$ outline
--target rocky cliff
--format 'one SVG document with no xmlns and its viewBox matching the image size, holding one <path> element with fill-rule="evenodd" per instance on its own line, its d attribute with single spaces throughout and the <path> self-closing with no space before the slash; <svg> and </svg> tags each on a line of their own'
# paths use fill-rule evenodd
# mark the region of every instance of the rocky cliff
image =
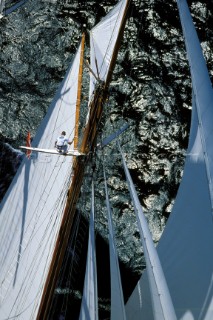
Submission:
<svg viewBox="0 0 213 320">
<path fill-rule="evenodd" d="M 187 59 L 177 8 L 176 1 L 148 0 L 144 1 L 132 0 L 129 15 L 115 69 L 108 100 L 106 104 L 100 134 L 102 139 L 126 123 L 130 126 L 121 139 L 122 147 L 152 233 L 154 241 L 158 242 L 172 208 L 182 173 L 190 126 L 191 92 L 191 84 Z M 33 136 L 41 120 L 44 116 L 56 90 L 74 54 L 83 31 L 88 32 L 112 7 L 118 1 L 110 0 L 101 1 L 41 0 L 29 0 L 22 7 L 0 20 L 0 63 L 0 147 L 1 151 L 0 198 L 1 200 L 23 156 L 16 148 L 24 142 L 27 131 L 31 131 Z M 116 145 L 113 143 L 104 150 L 113 215 L 116 229 L 117 246 L 123 270 L 129 270 L 135 280 L 143 268 L 143 251 L 141 247 L 133 210 L 121 166 L 120 158 Z M 211 78 L 213 74 L 213 59 L 212 2 L 207 0 L 193 1 L 188 1 L 201 43 Z M 103 209 L 104 199 L 102 169 L 102 155 L 97 151 L 96 168 L 97 191 L 96 204 L 98 215 L 97 232 L 102 242 L 101 252 L 107 241 L 107 225 L 105 209 Z M 84 219 L 88 217 L 89 207 L 88 199 L 89 191 L 89 168 L 78 209 L 85 207 Z M 86 110 L 87 89 L 84 89 L 82 108 Z M 126 297 L 130 290 L 126 289 Z"/>
</svg>

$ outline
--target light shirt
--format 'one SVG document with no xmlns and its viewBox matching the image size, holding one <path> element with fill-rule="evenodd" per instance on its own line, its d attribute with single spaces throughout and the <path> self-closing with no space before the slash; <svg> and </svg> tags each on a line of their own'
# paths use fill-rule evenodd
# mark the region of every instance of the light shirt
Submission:
<svg viewBox="0 0 213 320">
<path fill-rule="evenodd" d="M 66 136 L 62 135 L 58 137 L 57 140 L 57 146 L 63 146 L 68 144 L 68 138 Z"/>
</svg>

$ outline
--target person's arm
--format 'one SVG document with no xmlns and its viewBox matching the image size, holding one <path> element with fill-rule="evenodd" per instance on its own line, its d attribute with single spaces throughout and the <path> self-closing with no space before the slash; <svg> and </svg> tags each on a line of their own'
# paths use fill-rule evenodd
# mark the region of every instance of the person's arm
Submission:
<svg viewBox="0 0 213 320">
<path fill-rule="evenodd" d="M 70 141 L 68 141 L 68 144 L 71 145 L 73 143 L 74 139 L 74 138 Z"/>
</svg>

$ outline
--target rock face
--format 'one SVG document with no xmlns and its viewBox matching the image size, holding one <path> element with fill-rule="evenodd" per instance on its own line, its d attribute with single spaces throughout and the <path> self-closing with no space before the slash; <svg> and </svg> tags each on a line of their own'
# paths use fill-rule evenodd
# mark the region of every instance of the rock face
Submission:
<svg viewBox="0 0 213 320">
<path fill-rule="evenodd" d="M 158 242 L 172 207 L 182 173 L 184 161 L 184 154 L 187 147 L 190 123 L 191 87 L 189 71 L 176 3 L 175 1 L 150 0 L 146 1 L 133 0 L 129 12 L 129 18 L 126 26 L 113 77 L 108 101 L 106 105 L 99 135 L 104 138 L 127 122 L 130 124 L 129 129 L 122 135 L 121 142 L 125 157 L 137 190 L 155 242 Z M 34 134 L 49 105 L 58 86 L 75 52 L 83 30 L 87 33 L 112 7 L 117 1 L 29 0 L 23 7 L 0 20 L 1 33 L 0 38 L 0 122 L 1 154 L 1 172 L 7 158 L 6 174 L 0 176 L 0 200 L 17 168 L 21 154 L 7 146 L 7 142 L 16 149 L 24 140 L 28 130 Z M 116 231 L 117 246 L 124 276 L 127 269 L 138 277 L 144 266 L 143 255 L 134 214 L 116 145 L 113 143 L 104 149 L 104 159 L 107 170 L 109 191 Z M 207 0 L 193 1 L 188 1 L 205 56 L 210 75 L 213 76 L 213 45 L 212 16 L 211 3 Z M 101 236 L 99 241 L 107 240 L 107 228 L 106 213 L 103 205 L 105 201 L 102 170 L 103 155 L 97 151 L 96 168 L 96 182 L 97 231 Z M 87 174 L 80 201 L 79 212 L 84 204 L 85 212 L 89 213 L 90 179 L 90 167 Z M 85 87 L 83 95 L 83 113 L 86 109 L 87 89 Z M 102 309 L 107 306 L 101 299 Z M 130 290 L 126 289 L 126 298 Z M 125 281 L 124 287 L 129 287 Z"/>
</svg>

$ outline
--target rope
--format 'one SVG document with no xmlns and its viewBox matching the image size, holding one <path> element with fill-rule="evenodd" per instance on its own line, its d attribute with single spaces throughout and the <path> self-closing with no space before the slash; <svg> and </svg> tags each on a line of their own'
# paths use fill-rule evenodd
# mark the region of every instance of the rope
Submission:
<svg viewBox="0 0 213 320">
<path fill-rule="evenodd" d="M 70 289 L 71 291 L 74 287 L 75 283 L 74 276 L 75 278 L 75 273 L 74 266 L 76 262 L 76 257 L 78 257 L 78 255 L 76 252 L 77 249 L 81 250 L 77 244 L 78 240 L 77 238 L 81 232 L 79 228 L 81 227 L 82 229 L 82 221 L 81 216 L 83 215 L 79 212 L 76 218 L 75 223 L 72 230 L 71 237 L 69 241 L 68 249 L 72 248 L 73 255 L 68 272 L 66 272 L 66 287 Z M 82 188 L 82 194 L 80 199 L 81 207 L 82 207 L 81 211 L 84 212 L 86 211 L 86 207 L 87 199 L 86 191 L 88 184 L 89 184 L 88 179 L 84 179 L 83 185 Z M 61 308 L 61 312 L 65 315 L 66 315 L 68 308 L 69 300 L 68 302 L 69 296 L 65 294 L 63 301 L 62 307 Z M 63 264 L 62 270 L 66 270 L 69 259 L 69 253 L 67 253 L 64 261 Z M 63 274 L 61 272 L 60 278 L 63 279 L 64 275 L 64 271 Z M 85 236 L 85 233 L 83 233 L 83 236 Z M 90 176 L 89 179 L 90 181 Z M 83 242 L 83 237 L 82 240 Z"/>
<path fill-rule="evenodd" d="M 99 70 L 96 71 L 100 73 L 101 73 L 101 70 L 104 64 L 107 59 L 106 59 L 109 48 L 113 39 L 113 35 L 115 30 L 117 26 L 117 21 L 119 20 L 120 16 L 122 13 L 122 12 L 121 10 L 117 16 L 116 23 L 114 25 L 113 31 L 111 31 L 111 36 L 108 44 L 104 55 L 102 61 L 102 62 L 99 66 Z M 96 57 L 94 57 L 97 62 L 97 57 L 95 52 L 95 48 L 93 43 L 93 45 L 95 56 Z M 98 23 L 94 28 L 94 29 L 99 26 L 100 23 L 101 24 L 101 20 L 99 24 Z M 123 3 L 118 3 L 114 8 L 122 4 Z M 93 42 L 92 33 L 92 29 L 91 31 L 91 36 Z M 105 76 L 104 74 L 103 77 Z"/>
<path fill-rule="evenodd" d="M 57 220 L 58 219 L 56 214 L 55 213 L 58 212 L 58 207 L 60 206 L 63 210 L 63 206 L 65 205 L 66 195 L 66 194 L 62 189 L 61 193 L 56 200 L 54 204 L 54 207 L 49 210 L 49 212 L 53 212 L 52 213 L 49 219 L 49 223 L 46 228 L 46 232 L 44 233 L 44 239 L 45 237 L 45 233 L 46 235 L 48 229 L 51 224 L 51 220 L 54 215 L 55 214 L 56 218 L 54 219 L 56 219 L 54 223 L 52 223 L 53 229 L 55 225 Z M 51 195 L 51 190 L 53 186 L 55 183 L 57 177 L 60 173 L 60 171 L 59 169 L 58 172 L 55 178 L 52 182 L 52 186 L 50 190 L 50 194 L 48 196 L 46 200 L 47 201 L 49 196 Z M 12 260 L 9 266 L 13 265 L 13 256 L 17 256 L 17 252 L 15 249 L 15 252 L 13 252 Z M 34 231 L 33 230 L 31 232 L 31 236 L 29 240 L 29 241 L 33 239 L 36 235 L 35 233 L 33 234 Z M 45 207 L 46 201 L 45 203 L 44 201 L 43 208 L 41 208 L 40 217 Z M 47 180 L 46 179 L 46 183 L 43 188 L 44 192 L 41 194 L 44 194 L 45 190 L 45 186 L 50 182 Z M 28 232 L 29 226 L 25 228 L 24 236 Z M 68 176 L 67 174 L 67 179 L 66 177 L 67 182 L 65 182 L 65 186 L 67 184 L 68 187 L 69 174 Z M 36 216 L 35 214 L 37 210 L 38 205 L 34 210 L 34 214 L 31 216 Z M 33 260 L 32 264 L 33 266 L 36 259 L 36 254 Z M 9 274 L 10 268 L 10 266 L 8 271 L 6 269 L 6 275 Z M 34 229 L 35 231 L 36 225 L 37 227 L 37 222 L 35 221 Z M 44 219 L 46 219 L 47 216 L 48 218 L 48 213 L 45 213 L 46 215 Z M 24 250 L 29 246 L 29 242 L 23 251 L 24 254 Z M 42 238 L 40 242 L 42 244 L 44 240 Z M 57 162 L 56 161 L 55 167 L 52 169 L 54 170 L 56 166 Z M 45 221 L 41 221 L 41 225 L 43 222 Z M 22 294 L 24 295 L 24 290 Z M 61 167 L 62 163 L 61 164 L 59 168 Z M 64 205 L 61 205 L 63 204 L 64 202 Z M 5 221 L 6 223 L 8 222 L 6 221 Z M 6 238 L 5 242 L 7 240 Z M 38 229 L 37 232 L 39 229 L 38 227 Z M 50 235 L 51 237 L 51 232 Z M 47 241 L 48 243 L 48 238 Z M 44 249 L 45 251 L 45 246 Z"/>
</svg>

